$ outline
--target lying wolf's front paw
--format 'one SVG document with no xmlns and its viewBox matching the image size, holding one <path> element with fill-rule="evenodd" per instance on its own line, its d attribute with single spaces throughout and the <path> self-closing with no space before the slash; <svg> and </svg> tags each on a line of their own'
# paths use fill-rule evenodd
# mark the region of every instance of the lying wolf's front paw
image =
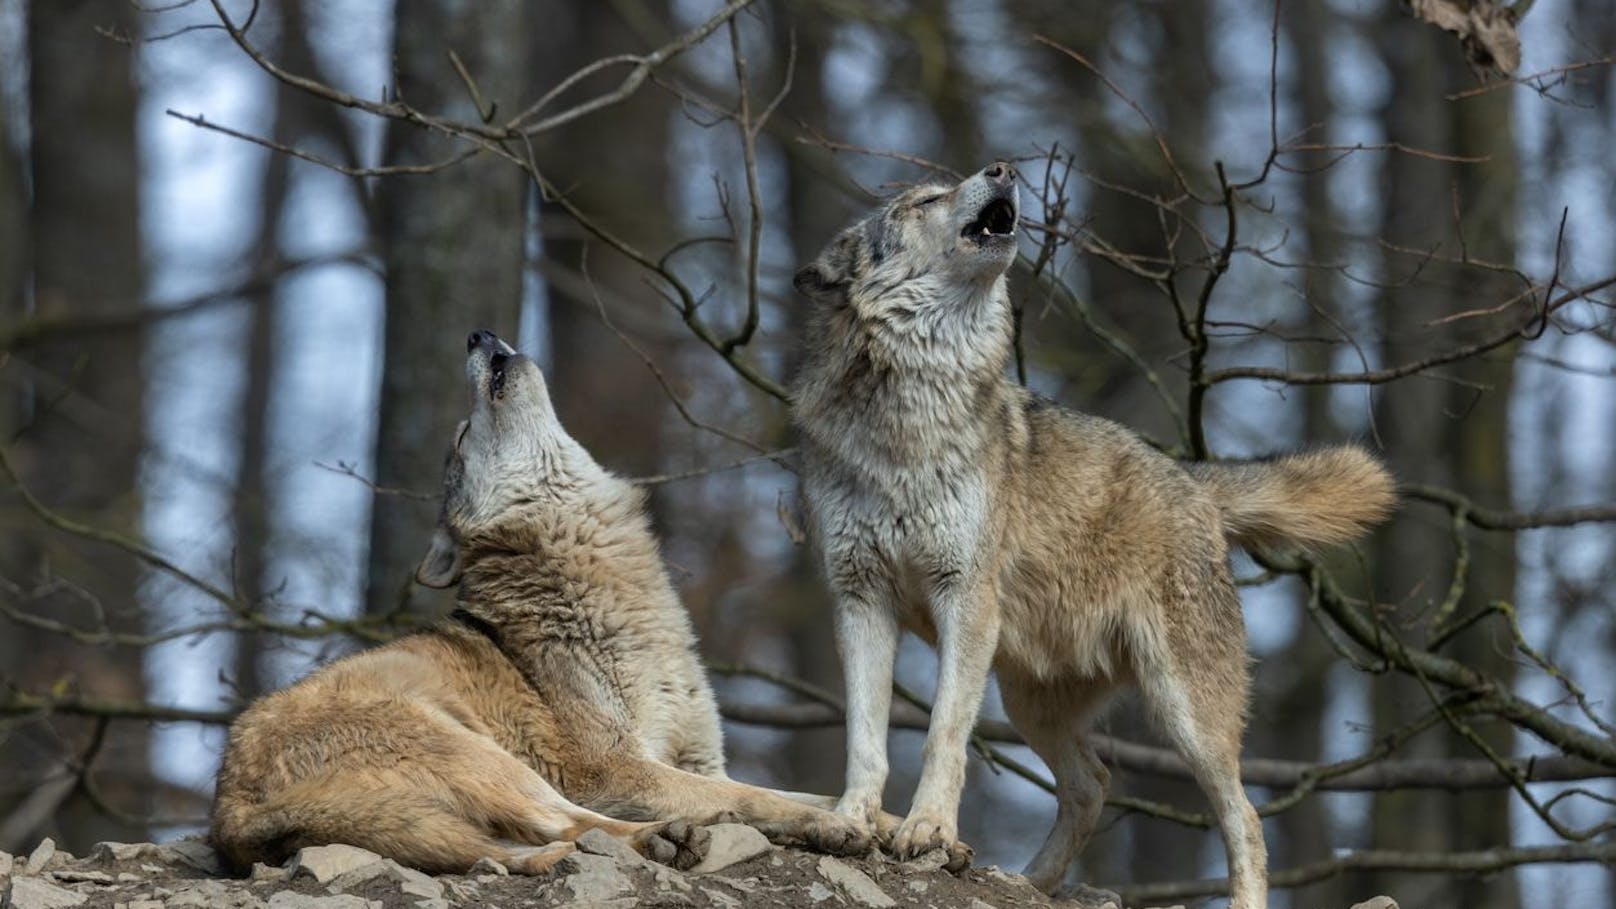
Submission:
<svg viewBox="0 0 1616 909">
<path fill-rule="evenodd" d="M 954 824 L 943 819 L 930 817 L 924 814 L 913 813 L 899 825 L 891 841 L 890 850 L 895 857 L 905 861 L 917 858 L 939 847 L 948 853 L 949 859 L 944 868 L 955 873 L 968 867 L 975 852 L 967 845 L 958 841 Z"/>
<path fill-rule="evenodd" d="M 705 827 L 695 825 L 683 820 L 675 820 L 645 830 L 635 836 L 634 845 L 638 852 L 651 860 L 674 867 L 679 870 L 686 870 L 698 864 L 706 856 L 710 846 L 711 834 Z"/>
<path fill-rule="evenodd" d="M 878 809 L 873 817 L 874 834 L 878 843 L 883 846 L 890 845 L 903 821 L 902 817 Z"/>
<path fill-rule="evenodd" d="M 858 823 L 838 815 L 826 813 L 823 817 L 811 821 L 799 832 L 805 845 L 814 850 L 834 855 L 849 856 L 865 855 L 873 848 L 874 841 L 869 831 Z"/>
<path fill-rule="evenodd" d="M 538 847 L 512 849 L 503 862 L 512 874 L 535 875 L 546 875 L 561 861 L 575 852 L 577 847 L 573 842 L 557 842 Z"/>
</svg>

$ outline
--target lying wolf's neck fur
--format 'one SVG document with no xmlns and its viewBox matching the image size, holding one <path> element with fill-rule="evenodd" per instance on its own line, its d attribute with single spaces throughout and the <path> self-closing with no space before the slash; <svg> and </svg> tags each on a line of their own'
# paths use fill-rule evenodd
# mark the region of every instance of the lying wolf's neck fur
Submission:
<svg viewBox="0 0 1616 909">
<path fill-rule="evenodd" d="M 458 607 L 498 629 L 501 646 L 510 656 L 550 645 L 569 646 L 585 640 L 593 648 L 632 650 L 652 639 L 694 648 L 691 625 L 666 573 L 645 509 L 642 490 L 598 468 L 595 476 L 558 485 L 566 493 L 529 500 L 512 508 L 500 521 L 462 540 L 465 565 L 458 598 Z"/>
<path fill-rule="evenodd" d="M 804 366 L 797 383 L 794 413 L 809 441 L 854 459 L 874 458 L 884 463 L 934 466 L 951 454 L 966 455 L 992 440 L 982 438 L 1003 411 L 1009 386 L 1004 374 L 1012 343 L 1013 318 L 1004 277 L 977 284 L 950 283 L 930 275 L 894 284 L 873 279 L 851 288 L 846 304 L 825 307 L 811 323 Z"/>
</svg>

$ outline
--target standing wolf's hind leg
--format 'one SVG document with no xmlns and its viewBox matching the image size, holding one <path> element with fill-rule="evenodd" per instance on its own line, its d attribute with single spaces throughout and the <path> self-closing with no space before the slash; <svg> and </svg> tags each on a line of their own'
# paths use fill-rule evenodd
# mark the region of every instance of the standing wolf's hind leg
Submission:
<svg viewBox="0 0 1616 909">
<path fill-rule="evenodd" d="M 1045 683 L 1004 672 L 1000 677 L 1002 701 L 1009 719 L 1034 751 L 1050 769 L 1056 782 L 1057 818 L 1043 845 L 1022 873 L 1039 889 L 1054 896 L 1060 890 L 1067 874 L 1090 837 L 1101 815 L 1110 775 L 1086 738 L 1091 715 L 1105 693 L 1100 686 Z"/>
<path fill-rule="evenodd" d="M 1170 629 L 1168 635 L 1174 654 L 1152 654 L 1139 662 L 1138 676 L 1144 697 L 1208 798 L 1219 821 L 1226 852 L 1231 890 L 1229 909 L 1264 909 L 1267 905 L 1267 855 L 1260 821 L 1244 790 L 1240 774 L 1239 758 L 1248 685 L 1243 629 L 1237 624 L 1232 635 L 1201 635 L 1192 643 L 1193 633 L 1182 627 Z M 1239 604 L 1233 589 L 1207 591 L 1216 608 L 1233 609 L 1237 623 Z M 1178 667 L 1190 661 L 1197 667 L 1193 677 Z"/>
</svg>

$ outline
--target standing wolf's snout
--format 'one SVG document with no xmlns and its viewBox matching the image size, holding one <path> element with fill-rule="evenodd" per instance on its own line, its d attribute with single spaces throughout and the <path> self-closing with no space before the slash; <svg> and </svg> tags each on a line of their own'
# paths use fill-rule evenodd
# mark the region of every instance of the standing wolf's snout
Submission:
<svg viewBox="0 0 1616 909">
<path fill-rule="evenodd" d="M 1013 182 L 1015 177 L 1015 169 L 1006 162 L 1000 161 L 991 164 L 982 170 L 982 176 L 996 184 L 1007 185 Z"/>
</svg>

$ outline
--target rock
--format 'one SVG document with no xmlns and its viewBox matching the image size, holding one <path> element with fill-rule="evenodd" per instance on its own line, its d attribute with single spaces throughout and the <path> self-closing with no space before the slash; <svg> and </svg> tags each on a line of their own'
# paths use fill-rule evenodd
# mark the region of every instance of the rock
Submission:
<svg viewBox="0 0 1616 909">
<path fill-rule="evenodd" d="M 1084 909 L 1121 909 L 1123 902 L 1120 896 L 1113 891 L 1097 888 L 1083 883 L 1079 883 L 1064 893 L 1064 898 L 1074 902 Z"/>
<path fill-rule="evenodd" d="M 253 883 L 280 882 L 287 880 L 291 875 L 287 868 L 267 865 L 263 863 L 255 862 L 248 877 Z"/>
<path fill-rule="evenodd" d="M 942 869 L 951 860 L 948 851 L 942 848 L 936 848 L 913 859 L 903 862 L 898 865 L 899 870 L 904 873 L 925 872 L 929 873 Z"/>
<path fill-rule="evenodd" d="M 509 872 L 507 867 L 493 858 L 484 856 L 468 869 L 467 875 L 485 875 L 508 876 Z"/>
<path fill-rule="evenodd" d="M 405 867 L 390 859 L 382 859 L 342 873 L 332 880 L 328 889 L 335 894 L 353 889 L 378 878 L 383 878 L 395 882 L 403 894 L 424 899 L 442 898 L 444 889 L 443 885 L 420 871 Z"/>
<path fill-rule="evenodd" d="M 850 898 L 860 904 L 881 909 L 896 905 L 896 901 L 885 893 L 876 883 L 865 874 L 837 859 L 829 856 L 820 857 L 816 867 L 820 875 L 838 886 Z"/>
<path fill-rule="evenodd" d="M 707 855 L 697 865 L 690 869 L 691 873 L 711 873 L 758 856 L 773 848 L 765 836 L 754 828 L 739 824 L 718 824 L 707 827 L 711 837 Z"/>
<path fill-rule="evenodd" d="M 204 842 L 194 839 L 183 839 L 169 844 L 102 842 L 95 845 L 89 857 L 91 861 L 101 865 L 129 862 L 141 863 L 141 869 L 152 873 L 160 873 L 163 867 L 185 867 L 215 876 L 222 874 L 223 869 L 212 849 Z"/>
<path fill-rule="evenodd" d="M 114 883 L 113 876 L 105 872 L 98 871 L 70 870 L 60 870 L 49 873 L 49 876 L 61 882 L 74 883 L 78 882 L 110 885 Z"/>
<path fill-rule="evenodd" d="M 607 857 L 580 852 L 575 852 L 562 860 L 558 867 L 568 873 L 565 883 L 575 901 L 585 903 L 608 900 L 631 889 L 631 882 L 618 868 L 616 862 Z"/>
<path fill-rule="evenodd" d="M 1146 909 L 1186 909 L 1186 906 L 1183 904 L 1176 904 L 1172 906 L 1162 907 L 1146 907 Z"/>
<path fill-rule="evenodd" d="M 126 903 L 126 909 L 166 909 L 165 904 L 159 900 L 140 899 Z"/>
<path fill-rule="evenodd" d="M 598 828 L 593 828 L 586 831 L 575 840 L 578 850 L 588 853 L 612 858 L 622 864 L 633 866 L 645 862 L 644 858 L 623 840 L 613 836 Z"/>
<path fill-rule="evenodd" d="M 15 862 L 14 857 L 0 849 L 0 878 L 9 876 L 12 872 Z"/>
<path fill-rule="evenodd" d="M 972 897 L 968 909 L 996 909 L 998 908 L 980 899 Z"/>
<path fill-rule="evenodd" d="M 692 885 L 686 881 L 683 874 L 665 865 L 653 863 L 647 863 L 653 879 L 657 884 L 659 889 L 664 891 L 673 890 L 687 893 L 692 889 Z"/>
<path fill-rule="evenodd" d="M 1002 884 L 1014 886 L 1029 886 L 1027 880 L 1021 875 L 1006 871 L 996 865 L 989 865 L 976 869 L 984 878 Z"/>
<path fill-rule="evenodd" d="M 382 857 L 370 851 L 344 844 L 301 848 L 287 866 L 290 878 L 295 879 L 301 876 L 313 877 L 319 884 L 327 884 L 341 875 L 374 862 L 383 861 Z"/>
<path fill-rule="evenodd" d="M 210 880 L 188 881 L 166 900 L 168 909 L 260 909 L 265 905 L 262 900 L 234 881 Z"/>
<path fill-rule="evenodd" d="M 417 901 L 414 905 L 416 909 L 453 909 L 447 899 L 438 898 Z"/>
<path fill-rule="evenodd" d="M 702 887 L 701 892 L 708 898 L 710 906 L 714 906 L 720 909 L 740 909 L 741 901 L 735 897 L 712 888 Z"/>
<path fill-rule="evenodd" d="M 307 895 L 288 890 L 275 893 L 269 898 L 268 909 L 381 909 L 383 904 L 378 901 L 370 901 L 354 895 L 345 894 L 326 896 Z"/>
<path fill-rule="evenodd" d="M 92 847 L 89 859 L 99 864 L 109 864 L 117 862 L 133 862 L 148 861 L 159 858 L 161 850 L 156 844 L 143 843 L 99 842 Z"/>
<path fill-rule="evenodd" d="M 834 896 L 834 892 L 822 882 L 816 881 L 810 885 L 808 893 L 809 898 L 812 903 L 817 904 Z"/>
<path fill-rule="evenodd" d="M 1363 902 L 1352 905 L 1351 909 L 1399 909 L 1398 904 L 1389 896 L 1380 895 Z"/>
<path fill-rule="evenodd" d="M 23 873 L 30 875 L 37 875 L 42 872 L 46 864 L 56 852 L 55 845 L 53 839 L 47 837 L 31 852 L 26 861 Z"/>
<path fill-rule="evenodd" d="M 213 849 L 203 840 L 195 838 L 184 838 L 158 847 L 160 860 L 166 864 L 188 866 L 211 876 L 221 876 L 225 871 Z"/>
<path fill-rule="evenodd" d="M 87 897 L 38 878 L 30 877 L 16 877 L 11 880 L 9 892 L 3 905 L 9 909 L 62 909 L 86 903 Z"/>
</svg>

